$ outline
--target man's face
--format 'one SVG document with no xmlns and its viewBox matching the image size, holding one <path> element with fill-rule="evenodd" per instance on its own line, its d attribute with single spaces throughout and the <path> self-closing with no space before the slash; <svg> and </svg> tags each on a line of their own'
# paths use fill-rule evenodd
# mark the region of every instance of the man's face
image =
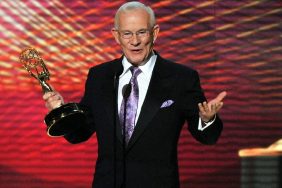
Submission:
<svg viewBox="0 0 282 188">
<path fill-rule="evenodd" d="M 150 26 L 150 16 L 145 10 L 141 9 L 136 9 L 128 11 L 121 12 L 119 16 L 119 26 L 118 30 L 112 28 L 112 32 L 115 38 L 116 42 L 120 45 L 122 49 L 124 54 L 129 62 L 137 66 L 141 64 L 145 63 L 149 56 L 152 51 L 154 41 L 156 40 L 159 30 L 159 26 L 155 25 L 152 29 Z"/>
</svg>

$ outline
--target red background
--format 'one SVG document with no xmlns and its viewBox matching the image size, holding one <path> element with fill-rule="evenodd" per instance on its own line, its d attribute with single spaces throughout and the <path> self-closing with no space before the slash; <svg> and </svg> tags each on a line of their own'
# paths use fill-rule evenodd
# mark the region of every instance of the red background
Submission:
<svg viewBox="0 0 282 188">
<path fill-rule="evenodd" d="M 179 1 L 143 1 L 155 10 L 161 30 L 155 49 L 164 57 L 193 68 L 199 71 L 203 88 L 208 99 L 214 97 L 222 90 L 229 92 L 220 115 L 224 121 L 224 130 L 218 144 L 214 146 L 204 146 L 194 141 L 187 130 L 183 130 L 179 143 L 179 159 L 181 187 L 198 188 L 240 187 L 240 159 L 237 152 L 242 148 L 259 147 L 266 147 L 282 137 L 282 45 L 282 4 L 280 0 L 266 1 L 223 1 L 219 0 Z M 19 53 L 28 46 L 33 46 L 40 52 L 51 74 L 50 84 L 61 92 L 67 102 L 71 101 L 78 102 L 83 92 L 88 68 L 120 56 L 121 52 L 110 33 L 115 11 L 125 1 L 103 1 L 79 0 L 75 1 L 63 0 L 40 0 L 21 1 L 1 0 L 0 5 L 0 167 L 0 187 L 6 188 L 25 187 L 29 188 L 70 187 L 75 188 L 90 187 L 97 153 L 97 147 L 95 135 L 85 143 L 77 145 L 71 145 L 61 138 L 51 138 L 46 135 L 43 119 L 47 111 L 44 106 L 41 89 L 36 80 L 28 75 L 18 60 Z"/>
</svg>

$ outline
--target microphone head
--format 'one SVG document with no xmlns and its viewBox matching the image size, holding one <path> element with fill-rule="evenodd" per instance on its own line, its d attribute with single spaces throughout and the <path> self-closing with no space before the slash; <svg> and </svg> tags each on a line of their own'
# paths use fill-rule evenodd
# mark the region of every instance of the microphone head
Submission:
<svg viewBox="0 0 282 188">
<path fill-rule="evenodd" d="M 132 88 L 130 83 L 129 83 L 125 85 L 124 85 L 122 89 L 122 94 L 125 99 L 127 99 L 129 96 L 131 92 Z"/>
</svg>

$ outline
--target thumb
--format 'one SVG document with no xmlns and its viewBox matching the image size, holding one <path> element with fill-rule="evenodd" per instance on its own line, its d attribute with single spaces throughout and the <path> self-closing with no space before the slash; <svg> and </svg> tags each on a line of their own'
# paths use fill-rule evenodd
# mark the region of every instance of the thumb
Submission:
<svg viewBox="0 0 282 188">
<path fill-rule="evenodd" d="M 219 94 L 218 95 L 215 99 L 215 100 L 219 102 L 220 101 L 221 101 L 226 97 L 227 93 L 228 92 L 224 91 Z"/>
</svg>

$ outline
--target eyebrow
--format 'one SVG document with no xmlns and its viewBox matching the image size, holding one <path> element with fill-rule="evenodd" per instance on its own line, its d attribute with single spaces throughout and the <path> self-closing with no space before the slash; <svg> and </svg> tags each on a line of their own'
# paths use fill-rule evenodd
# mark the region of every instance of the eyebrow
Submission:
<svg viewBox="0 0 282 188">
<path fill-rule="evenodd" d="M 143 30 L 148 30 L 148 28 L 142 28 L 136 31 L 137 32 Z M 132 32 L 134 31 L 126 30 L 119 30 L 122 32 Z"/>
</svg>

